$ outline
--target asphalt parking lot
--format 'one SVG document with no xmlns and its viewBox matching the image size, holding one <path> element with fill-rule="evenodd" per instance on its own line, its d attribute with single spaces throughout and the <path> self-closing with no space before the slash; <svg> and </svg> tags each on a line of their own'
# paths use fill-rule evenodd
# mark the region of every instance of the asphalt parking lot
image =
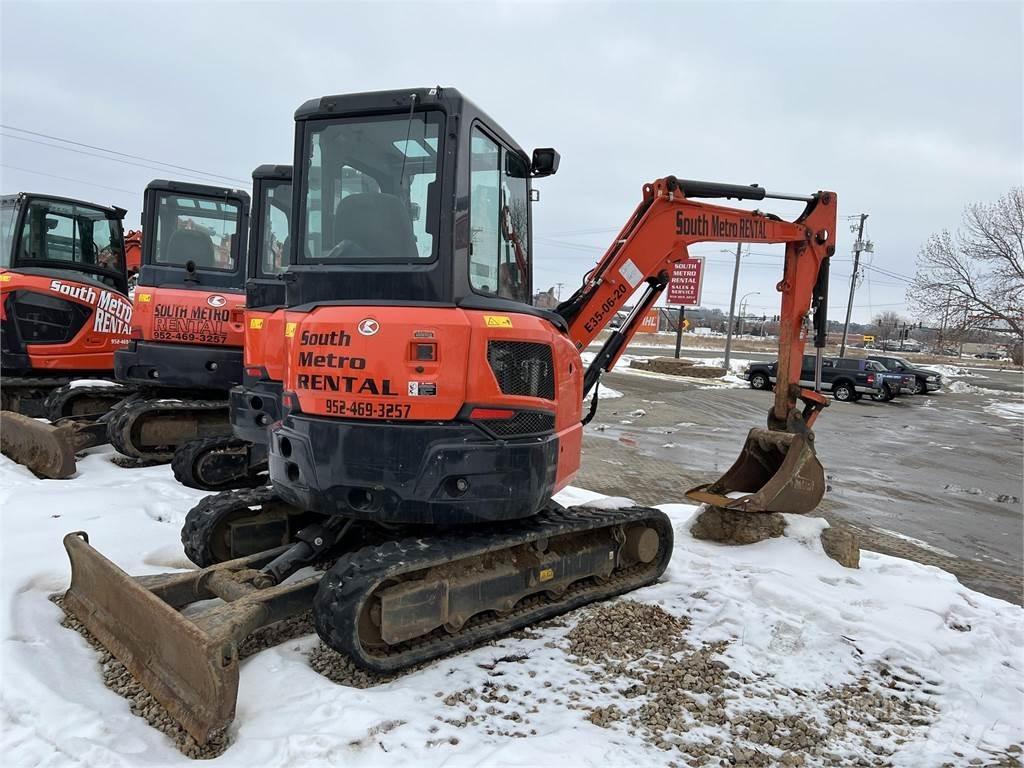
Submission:
<svg viewBox="0 0 1024 768">
<path fill-rule="evenodd" d="M 1021 604 L 1024 566 L 1024 492 L 1024 418 L 1000 408 L 1000 403 L 1023 403 L 1020 373 L 1015 390 L 1009 382 L 1005 394 L 943 392 L 926 396 L 904 396 L 891 403 L 833 403 L 819 418 L 816 427 L 818 454 L 826 470 L 828 489 L 820 510 L 828 519 L 855 529 L 864 547 L 937 565 L 955 573 L 970 587 Z M 639 503 L 652 504 L 683 500 L 685 489 L 720 476 L 736 458 L 751 426 L 763 426 L 772 393 L 649 374 L 612 372 L 602 380 L 624 396 L 602 401 L 597 415 L 586 431 L 582 469 L 576 484 L 604 493 L 632 498 Z M 980 384 L 995 391 L 991 377 Z M 644 348 L 630 349 L 631 354 L 644 354 Z"/>
</svg>

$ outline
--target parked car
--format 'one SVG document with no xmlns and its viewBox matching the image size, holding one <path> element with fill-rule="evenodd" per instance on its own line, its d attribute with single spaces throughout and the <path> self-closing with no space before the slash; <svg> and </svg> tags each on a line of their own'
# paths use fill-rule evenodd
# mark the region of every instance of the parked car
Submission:
<svg viewBox="0 0 1024 768">
<path fill-rule="evenodd" d="M 867 359 L 881 363 L 886 369 L 913 376 L 914 382 L 913 390 L 914 394 L 926 394 L 940 389 L 942 385 L 942 377 L 938 372 L 930 369 L 915 366 L 903 358 L 885 355 L 869 355 Z"/>
<path fill-rule="evenodd" d="M 900 374 L 886 371 L 882 364 L 867 360 L 848 358 L 822 358 L 822 390 L 831 393 L 835 400 L 855 402 L 866 396 L 885 395 L 887 387 L 894 397 L 901 391 L 904 381 Z M 777 381 L 777 361 L 769 363 L 752 363 L 742 375 L 754 389 L 770 389 Z M 815 355 L 804 355 L 799 385 L 809 388 L 814 387 L 815 365 Z"/>
<path fill-rule="evenodd" d="M 1000 360 L 1004 358 L 1001 354 L 994 352 L 982 352 L 974 355 L 975 359 L 979 359 Z"/>
</svg>

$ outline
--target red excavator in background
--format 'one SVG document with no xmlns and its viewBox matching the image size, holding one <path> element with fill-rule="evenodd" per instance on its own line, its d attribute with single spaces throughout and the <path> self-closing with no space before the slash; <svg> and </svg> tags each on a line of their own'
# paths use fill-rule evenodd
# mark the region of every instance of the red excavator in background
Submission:
<svg viewBox="0 0 1024 768">
<path fill-rule="evenodd" d="M 551 499 L 572 480 L 580 465 L 583 427 L 595 411 L 596 397 L 585 414 L 584 399 L 614 364 L 693 242 L 784 243 L 778 382 L 766 429 L 752 429 L 739 459 L 721 480 L 690 492 L 708 503 L 747 511 L 810 512 L 824 494 L 824 472 L 815 454 L 811 426 L 826 400 L 799 387 L 800 364 L 814 308 L 817 345 L 823 346 L 828 257 L 835 251 L 836 194 L 775 195 L 762 188 L 665 177 L 643 186 L 641 202 L 580 288 L 554 311 L 532 307 L 531 181 L 556 173 L 559 155 L 550 148 L 526 154 L 498 124 L 453 88 L 338 95 L 308 102 L 297 111 L 291 250 L 286 283 L 285 342 L 265 355 L 283 373 L 282 419 L 270 425 L 269 462 L 273 489 L 307 517 L 297 531 L 282 525 L 278 508 L 246 509 L 202 530 L 220 562 L 195 571 L 131 578 L 93 548 L 82 531 L 64 537 L 73 575 L 64 603 L 201 744 L 234 718 L 241 643 L 252 631 L 309 609 L 323 642 L 369 670 L 394 671 L 473 645 L 556 614 L 651 583 L 664 571 L 673 547 L 670 518 L 655 508 L 563 508 Z M 791 222 L 769 213 L 698 202 L 698 198 L 801 200 L 805 211 Z M 634 307 L 586 365 L 580 355 L 636 293 Z M 310 564 L 327 570 L 288 578 Z M 253 553 L 251 543 L 279 545 Z"/>
<path fill-rule="evenodd" d="M 77 394 L 71 386 L 52 391 L 47 404 L 54 425 L 31 420 L 4 431 L 4 452 L 47 477 L 69 477 L 75 470 L 75 452 L 108 441 L 124 455 L 143 461 L 168 461 L 182 442 L 229 433 L 227 392 L 241 380 L 245 281 L 248 276 L 246 244 L 250 198 L 244 191 L 158 179 L 150 183 L 144 192 L 142 258 L 131 313 L 130 332 L 113 357 L 116 382 L 133 388 L 108 411 L 65 416 L 64 402 Z"/>
<path fill-rule="evenodd" d="M 81 379 L 112 379 L 114 353 L 128 342 L 132 309 L 128 294 L 126 266 L 126 241 L 121 227 L 125 209 L 48 195 L 24 193 L 0 197 L 0 357 L 3 369 L 0 390 L 3 409 L 34 417 L 46 415 L 45 400 L 57 388 Z M 74 412 L 108 407 L 126 394 L 122 389 L 118 398 L 104 397 L 82 386 Z"/>
</svg>

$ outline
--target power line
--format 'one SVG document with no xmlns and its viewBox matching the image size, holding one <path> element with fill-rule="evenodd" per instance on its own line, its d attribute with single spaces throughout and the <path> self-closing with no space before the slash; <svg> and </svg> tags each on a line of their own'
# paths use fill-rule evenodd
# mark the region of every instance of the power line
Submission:
<svg viewBox="0 0 1024 768">
<path fill-rule="evenodd" d="M 0 163 L 0 167 L 50 178 L 62 180 L 108 190 L 123 192 L 134 195 L 138 195 L 138 190 L 129 190 L 121 188 L 107 186 L 88 181 L 46 173 L 11 165 L 4 163 Z"/>
<path fill-rule="evenodd" d="M 0 124 L 0 128 L 77 146 L 95 150 L 122 157 L 152 163 L 174 169 L 204 176 L 229 180 L 249 185 L 249 180 L 204 171 L 118 151 L 59 137 L 4 124 Z M 8 136 L 8 138 L 18 138 L 29 141 L 23 137 Z M 43 146 L 55 146 L 45 144 Z M 56 148 L 68 149 L 62 147 Z"/>
<path fill-rule="evenodd" d="M 869 264 L 862 265 L 864 269 L 873 271 L 886 276 L 889 277 L 901 280 L 908 283 L 913 282 L 914 278 Z"/>
<path fill-rule="evenodd" d="M 18 140 L 86 156 L 93 157 L 133 167 L 144 168 L 166 174 L 172 169 L 141 163 L 137 163 L 69 147 L 62 146 L 25 137 L 15 136 L 8 134 L 0 134 L 0 138 Z M 187 173 L 174 172 L 174 175 L 178 177 L 202 182 L 207 184 L 214 183 L 222 184 L 222 181 Z"/>
</svg>

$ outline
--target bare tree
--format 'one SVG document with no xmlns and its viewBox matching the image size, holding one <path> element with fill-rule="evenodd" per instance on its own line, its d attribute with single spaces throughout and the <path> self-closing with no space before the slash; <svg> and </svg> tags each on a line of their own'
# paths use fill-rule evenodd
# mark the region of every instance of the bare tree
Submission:
<svg viewBox="0 0 1024 768">
<path fill-rule="evenodd" d="M 972 325 L 1005 327 L 1020 337 L 1024 336 L 1024 188 L 1017 187 L 993 204 L 980 203 L 968 206 L 963 215 L 962 228 L 953 233 L 946 230 L 929 238 L 919 253 L 916 274 L 907 294 L 921 316 L 954 329 L 967 317 Z"/>
<path fill-rule="evenodd" d="M 898 313 L 891 311 L 884 311 L 875 316 L 872 322 L 872 329 L 875 333 L 876 339 L 875 343 L 885 349 L 889 340 L 897 337 L 898 327 L 905 323 L 903 319 Z"/>
</svg>

